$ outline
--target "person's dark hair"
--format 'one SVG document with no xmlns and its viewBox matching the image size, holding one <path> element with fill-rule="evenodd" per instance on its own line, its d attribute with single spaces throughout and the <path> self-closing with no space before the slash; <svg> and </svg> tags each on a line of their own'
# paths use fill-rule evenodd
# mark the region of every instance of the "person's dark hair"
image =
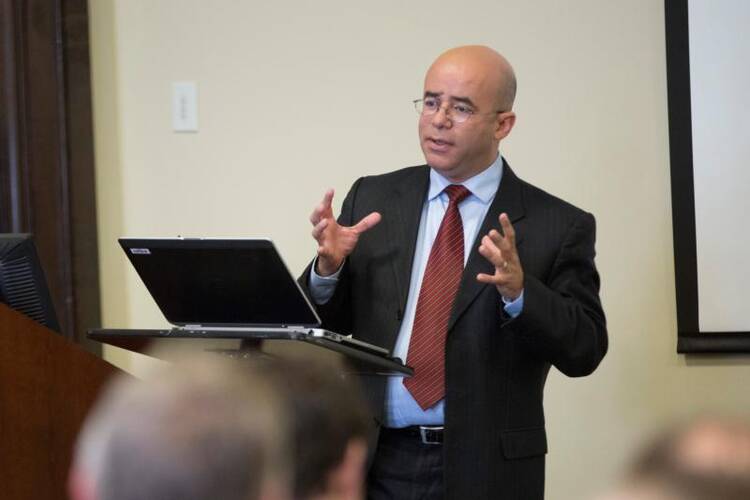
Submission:
<svg viewBox="0 0 750 500">
<path fill-rule="evenodd" d="M 291 420 L 293 447 L 292 453 L 295 473 L 293 483 L 294 497 L 300 499 L 324 492 L 327 479 L 336 466 L 342 463 L 348 446 L 353 440 L 360 439 L 364 443 L 372 426 L 359 386 L 353 379 L 346 378 L 339 366 L 326 364 L 321 361 L 292 359 L 274 361 L 275 378 L 288 402 Z"/>
</svg>

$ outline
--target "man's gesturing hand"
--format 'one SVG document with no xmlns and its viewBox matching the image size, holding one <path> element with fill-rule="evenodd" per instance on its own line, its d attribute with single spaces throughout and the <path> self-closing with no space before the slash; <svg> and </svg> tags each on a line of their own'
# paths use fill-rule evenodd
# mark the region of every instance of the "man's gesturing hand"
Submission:
<svg viewBox="0 0 750 500">
<path fill-rule="evenodd" d="M 493 275 L 481 273 L 477 275 L 477 280 L 483 283 L 494 284 L 501 295 L 507 300 L 515 300 L 521 295 L 523 288 L 524 274 L 516 247 L 515 232 L 507 214 L 503 213 L 499 218 L 504 236 L 494 229 L 482 238 L 479 253 L 494 265 L 495 271 Z"/>
<path fill-rule="evenodd" d="M 332 275 L 340 267 L 344 260 L 354 249 L 361 234 L 381 221 L 381 215 L 377 212 L 372 212 L 353 226 L 348 227 L 339 225 L 334 217 L 332 209 L 333 189 L 329 189 L 320 204 L 316 206 L 309 219 L 313 226 L 312 235 L 318 243 L 317 273 L 322 276 Z"/>
</svg>

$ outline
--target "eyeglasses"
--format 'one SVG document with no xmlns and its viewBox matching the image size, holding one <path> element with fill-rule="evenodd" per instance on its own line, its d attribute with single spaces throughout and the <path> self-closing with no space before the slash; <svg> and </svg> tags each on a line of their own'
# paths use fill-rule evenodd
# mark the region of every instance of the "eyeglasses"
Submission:
<svg viewBox="0 0 750 500">
<path fill-rule="evenodd" d="M 462 123 L 466 121 L 473 115 L 490 114 L 502 113 L 503 111 L 499 110 L 494 112 L 480 113 L 475 112 L 469 105 L 462 103 L 448 104 L 445 113 L 454 123 Z M 423 116 L 430 116 L 438 113 L 442 106 L 441 100 L 434 97 L 425 97 L 427 98 L 417 99 L 413 101 L 416 111 Z"/>
</svg>

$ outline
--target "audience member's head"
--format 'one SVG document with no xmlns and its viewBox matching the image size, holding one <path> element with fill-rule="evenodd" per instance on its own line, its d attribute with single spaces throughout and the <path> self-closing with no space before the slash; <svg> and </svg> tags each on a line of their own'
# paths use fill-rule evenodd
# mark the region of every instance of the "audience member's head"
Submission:
<svg viewBox="0 0 750 500">
<path fill-rule="evenodd" d="M 619 490 L 605 499 L 612 500 L 736 500 L 750 498 L 750 424 L 742 421 L 716 418 L 702 418 L 664 433 L 649 445 L 637 458 Z"/>
<path fill-rule="evenodd" d="M 155 371 L 143 381 L 123 377 L 110 386 L 88 418 L 78 441 L 69 486 L 72 498 L 76 500 L 193 499 L 252 500 L 287 499 L 288 470 L 287 435 L 288 427 L 285 421 L 285 409 L 272 388 L 259 377 L 254 377 L 237 361 L 214 356 L 177 362 Z"/>
<path fill-rule="evenodd" d="M 367 433 L 372 427 L 358 386 L 351 380 L 345 379 L 340 368 L 312 360 L 287 360 L 273 362 L 276 382 L 288 400 L 291 418 L 295 477 L 294 482 L 294 494 L 296 499 L 334 499 L 345 500 L 362 498 L 367 450 Z"/>
</svg>

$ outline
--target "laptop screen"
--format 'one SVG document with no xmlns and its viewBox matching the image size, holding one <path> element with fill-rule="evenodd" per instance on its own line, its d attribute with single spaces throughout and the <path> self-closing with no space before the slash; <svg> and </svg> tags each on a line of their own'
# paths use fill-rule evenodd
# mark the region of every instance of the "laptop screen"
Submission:
<svg viewBox="0 0 750 500">
<path fill-rule="evenodd" d="M 176 325 L 227 326 L 278 326 L 285 325 L 318 326 L 319 319 L 291 274 L 271 241 L 256 239 L 143 239 L 123 238 L 119 241 L 135 269 L 167 320 Z"/>
</svg>

